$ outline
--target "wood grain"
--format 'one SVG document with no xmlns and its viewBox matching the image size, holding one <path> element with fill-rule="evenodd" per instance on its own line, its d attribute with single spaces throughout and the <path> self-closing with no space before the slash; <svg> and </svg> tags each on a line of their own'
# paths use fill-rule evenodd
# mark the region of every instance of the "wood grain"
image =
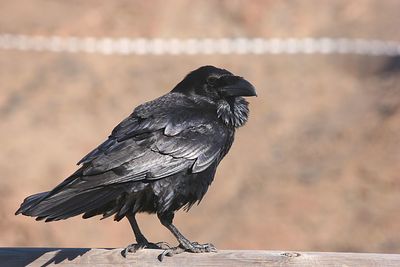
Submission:
<svg viewBox="0 0 400 267">
<path fill-rule="evenodd" d="M 163 263 L 158 260 L 161 250 L 143 250 L 129 254 L 125 259 L 121 254 L 122 249 L 61 248 L 0 248 L 0 266 L 51 266 L 53 265 L 66 266 L 161 266 L 165 267 L 170 266 L 271 266 L 338 266 L 342 267 L 351 266 L 400 266 L 400 254 L 347 253 L 315 252 L 254 251 L 255 250 L 223 250 L 216 253 L 200 254 L 185 253 L 171 257 L 165 257 Z"/>
</svg>

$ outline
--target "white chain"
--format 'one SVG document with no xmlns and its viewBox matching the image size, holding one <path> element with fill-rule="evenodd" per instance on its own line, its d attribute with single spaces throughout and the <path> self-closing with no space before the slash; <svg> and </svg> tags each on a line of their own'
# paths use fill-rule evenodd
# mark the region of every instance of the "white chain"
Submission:
<svg viewBox="0 0 400 267">
<path fill-rule="evenodd" d="M 152 39 L 140 38 L 126 38 L 112 39 L 114 38 L 71 37 L 49 36 L 51 37 L 5 34 L 0 34 L 0 49 L 7 50 L 40 51 L 79 53 L 96 53 L 108 55 L 116 54 L 123 55 L 162 55 L 167 54 L 174 55 L 187 54 L 185 55 L 208 54 L 353 54 L 383 56 L 400 56 L 400 43 L 390 41 L 359 39 L 337 38 L 303 38 L 299 39 L 293 38 L 282 39 L 278 38 L 272 38 L 268 39 L 264 38 L 227 38 L 213 39 L 209 38 L 199 39 L 166 39 L 156 38 Z"/>
</svg>

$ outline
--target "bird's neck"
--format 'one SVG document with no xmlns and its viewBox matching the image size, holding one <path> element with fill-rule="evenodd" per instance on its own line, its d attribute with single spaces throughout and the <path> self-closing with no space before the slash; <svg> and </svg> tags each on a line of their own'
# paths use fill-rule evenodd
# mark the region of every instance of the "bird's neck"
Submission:
<svg viewBox="0 0 400 267">
<path fill-rule="evenodd" d="M 217 106 L 217 114 L 220 119 L 228 126 L 237 128 L 243 126 L 247 122 L 249 111 L 248 106 L 248 102 L 242 97 L 233 97 L 235 98 L 222 99 L 218 101 Z"/>
</svg>

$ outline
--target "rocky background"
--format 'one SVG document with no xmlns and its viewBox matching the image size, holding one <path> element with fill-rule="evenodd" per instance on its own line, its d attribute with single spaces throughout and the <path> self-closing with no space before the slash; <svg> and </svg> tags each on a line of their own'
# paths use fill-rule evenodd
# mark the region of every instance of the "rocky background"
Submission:
<svg viewBox="0 0 400 267">
<path fill-rule="evenodd" d="M 27 195 L 51 189 L 76 169 L 75 163 L 109 134 L 112 128 L 139 104 L 166 93 L 191 70 L 206 64 L 219 66 L 245 77 L 257 87 L 259 97 L 251 99 L 251 116 L 247 126 L 238 131 L 236 141 L 230 153 L 221 164 L 216 179 L 202 203 L 188 213 L 178 212 L 176 224 L 188 238 L 201 242 L 213 242 L 219 249 L 258 249 L 375 252 L 400 252 L 400 58 L 347 55 L 309 55 L 137 56 L 106 56 L 94 54 L 74 54 L 10 51 L 0 50 L 0 246 L 103 247 L 122 247 L 134 241 L 128 222 L 115 223 L 110 219 L 100 221 L 96 218 L 85 220 L 78 218 L 52 223 L 37 222 L 27 217 L 13 215 L 20 203 Z M 0 0 L 0 33 L 108 37 L 297 37 L 336 37 L 365 38 L 400 41 L 400 0 L 326 1 L 311 0 L 305 1 L 230 1 L 102 1 L 56 0 L 12 1 Z M 150 240 L 176 242 L 155 216 L 139 215 L 139 223 Z"/>
</svg>

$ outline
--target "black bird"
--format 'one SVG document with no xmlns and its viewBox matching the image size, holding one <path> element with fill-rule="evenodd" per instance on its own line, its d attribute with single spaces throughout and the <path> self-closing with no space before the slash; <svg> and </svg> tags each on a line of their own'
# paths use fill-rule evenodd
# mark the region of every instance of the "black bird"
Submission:
<svg viewBox="0 0 400 267">
<path fill-rule="evenodd" d="M 118 221 L 125 217 L 130 221 L 137 243 L 128 246 L 124 252 L 133 252 L 141 248 L 164 248 L 163 243 L 150 243 L 141 232 L 135 219 L 135 214 L 141 212 L 156 213 L 162 225 L 169 229 L 179 242 L 179 247 L 165 249 L 164 255 L 171 255 L 185 251 L 197 253 L 215 251 L 213 244 L 199 244 L 184 237 L 173 224 L 174 212 L 182 208 L 188 210 L 202 199 L 213 179 L 218 165 L 229 150 L 234 140 L 235 129 L 245 124 L 248 118 L 248 102 L 241 96 L 256 96 L 255 88 L 246 80 L 226 70 L 210 66 L 203 66 L 191 72 L 168 93 L 152 101 L 143 104 L 134 109 L 133 113 L 114 128 L 109 138 L 77 163 L 83 165 L 74 173 L 51 191 L 35 194 L 25 199 L 16 213 L 34 217 L 38 220 L 55 221 L 69 218 L 81 214 L 85 219 L 100 214 L 104 218 L 114 215 L 114 219 Z"/>
</svg>

